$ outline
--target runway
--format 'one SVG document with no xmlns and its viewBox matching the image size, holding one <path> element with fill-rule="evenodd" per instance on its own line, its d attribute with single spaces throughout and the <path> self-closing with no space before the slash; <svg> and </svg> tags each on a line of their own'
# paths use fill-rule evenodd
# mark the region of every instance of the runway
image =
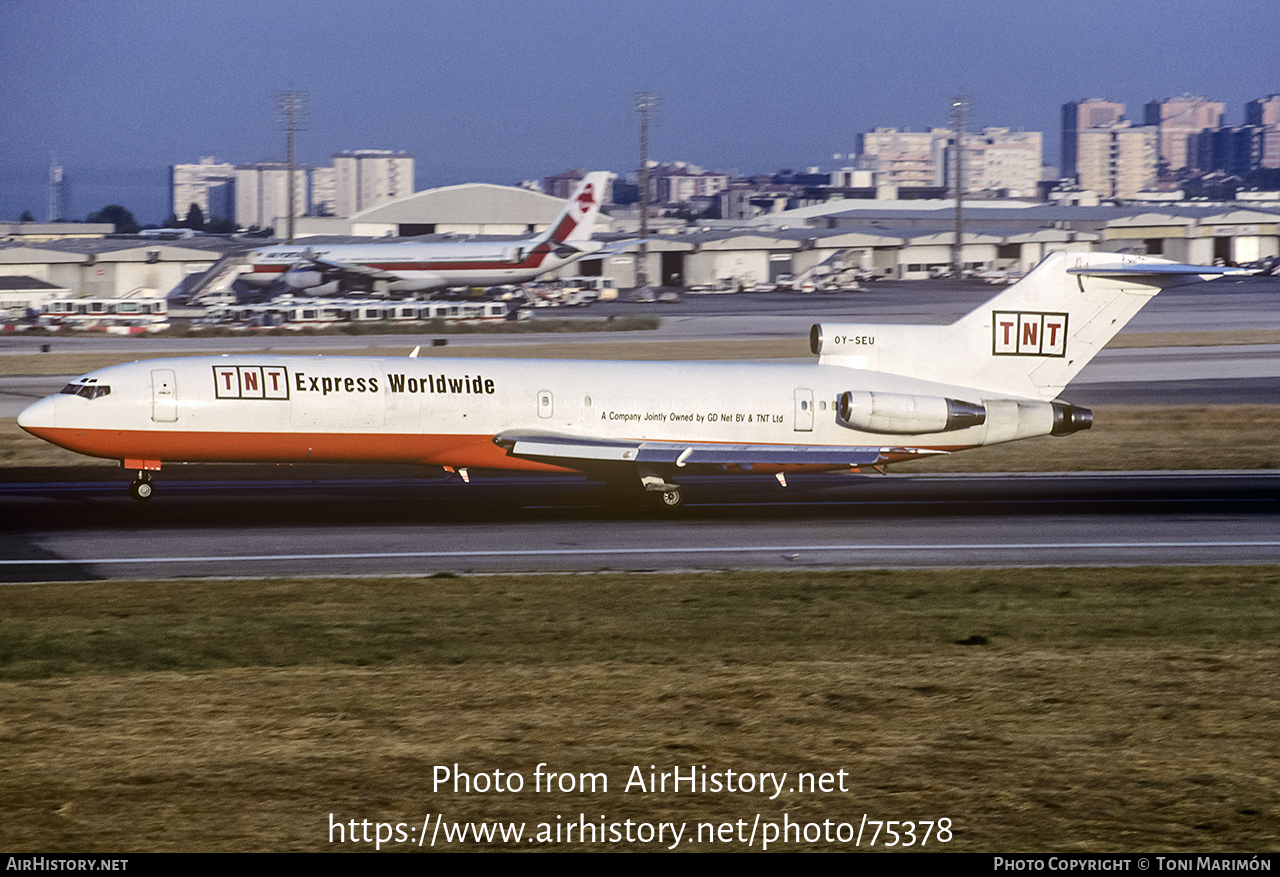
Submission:
<svg viewBox="0 0 1280 877">
<path fill-rule="evenodd" d="M 124 474 L 102 469 L 104 481 L 68 484 L 66 470 L 33 473 L 29 484 L 0 483 L 0 581 L 280 575 L 337 575 L 749 568 L 1280 563 L 1280 476 L 1269 472 L 936 476 L 925 475 L 794 477 L 784 492 L 771 478 L 689 483 L 689 505 L 678 518 L 602 507 L 602 486 L 577 478 L 475 477 L 470 485 L 408 470 L 385 475 L 277 470 L 225 475 L 215 467 L 166 467 L 155 502 L 139 505 L 126 496 Z M 575 335 L 619 342 L 806 334 L 814 319 L 945 323 L 1000 290 L 971 284 L 961 288 L 886 283 L 840 296 L 693 296 L 664 311 L 661 331 Z M 1086 368 L 1063 396 L 1080 405 L 1280 403 L 1280 344 L 1106 350 Z M 1130 331 L 1234 330 L 1275 324 L 1275 281 L 1249 278 L 1166 291 L 1138 316 Z M 28 403 L 61 387 L 70 376 L 41 376 L 33 339 L 3 338 L 0 353 L 33 355 L 30 374 L 0 378 L 0 416 L 13 416 Z M 234 339 L 234 347 L 281 352 L 312 345 L 366 347 L 370 337 Z M 55 339 L 59 349 L 128 351 L 138 339 Z M 225 347 L 229 339 L 146 339 L 147 349 Z M 466 338 L 467 355 L 482 355 L 484 345 L 564 339 L 558 336 Z M 617 302 L 607 307 L 622 314 L 641 307 Z"/>
<path fill-rule="evenodd" d="M 679 515 L 603 507 L 603 486 L 577 478 L 496 478 L 466 484 L 444 479 L 165 481 L 163 503 L 136 504 L 116 482 L 0 484 L 0 511 L 13 525 L 0 538 L 0 581 L 292 575 L 454 574 L 517 571 L 673 570 L 1007 566 L 1095 566 L 1280 563 L 1280 473 L 1083 473 L 1035 475 L 812 476 L 792 479 L 785 491 L 770 479 L 708 480 L 689 484 L 690 503 Z"/>
</svg>

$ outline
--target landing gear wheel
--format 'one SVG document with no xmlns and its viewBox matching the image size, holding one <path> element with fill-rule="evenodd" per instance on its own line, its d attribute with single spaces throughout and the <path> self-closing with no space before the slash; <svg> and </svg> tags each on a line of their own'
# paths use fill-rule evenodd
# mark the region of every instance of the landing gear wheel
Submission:
<svg viewBox="0 0 1280 877">
<path fill-rule="evenodd" d="M 154 486 L 149 478 L 138 478 L 131 483 L 130 488 L 130 492 L 134 499 L 140 501 L 146 501 L 150 499 L 154 491 Z"/>
<path fill-rule="evenodd" d="M 655 493 L 654 502 L 658 508 L 669 511 L 673 511 L 682 507 L 684 503 L 684 497 L 681 489 L 675 488 L 669 488 Z"/>
</svg>

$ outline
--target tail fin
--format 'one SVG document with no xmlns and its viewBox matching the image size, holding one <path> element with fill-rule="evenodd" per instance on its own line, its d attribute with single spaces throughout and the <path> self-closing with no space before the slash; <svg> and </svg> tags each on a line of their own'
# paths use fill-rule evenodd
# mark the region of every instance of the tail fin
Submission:
<svg viewBox="0 0 1280 877">
<path fill-rule="evenodd" d="M 1184 265 L 1156 258 L 1105 253 L 1053 253 L 1023 279 L 955 323 L 945 326 L 881 325 L 814 325 L 810 345 L 821 361 L 974 388 L 993 394 L 1052 400 L 1155 294 L 1164 289 L 1240 270 Z"/>
<path fill-rule="evenodd" d="M 535 245 L 546 242 L 564 242 L 585 241 L 590 239 L 604 194 L 608 176 L 607 172 L 593 172 L 586 175 L 575 190 L 554 222 L 531 243 Z"/>
</svg>

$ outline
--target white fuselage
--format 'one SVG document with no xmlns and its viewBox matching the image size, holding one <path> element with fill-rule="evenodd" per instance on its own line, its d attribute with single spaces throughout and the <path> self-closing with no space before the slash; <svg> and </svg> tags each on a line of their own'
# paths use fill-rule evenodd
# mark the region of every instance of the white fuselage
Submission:
<svg viewBox="0 0 1280 877">
<path fill-rule="evenodd" d="M 303 289 L 319 285 L 325 277 L 323 267 L 297 267 L 308 259 L 366 270 L 372 280 L 386 274 L 389 291 L 421 291 L 458 286 L 488 286 L 523 283 L 569 264 L 599 249 L 601 245 L 588 242 L 578 242 L 563 256 L 557 255 L 553 246 L 524 240 L 433 243 L 407 241 L 394 243 L 348 244 L 316 248 L 289 246 L 263 248 L 252 255 L 252 272 L 245 279 L 258 283 L 291 276 L 303 278 L 296 286 Z"/>
<path fill-rule="evenodd" d="M 953 397 L 989 405 L 986 424 L 937 434 L 911 436 L 912 446 L 955 449 L 1051 432 L 1052 412 L 1047 402 L 986 400 L 970 389 L 828 365 L 688 362 L 523 361 L 510 359 L 224 356 L 141 361 L 85 374 L 78 385 L 111 388 L 95 398 L 66 393 L 45 398 L 24 411 L 19 424 L 34 434 L 82 454 L 126 460 L 163 461 L 327 461 L 406 462 L 449 466 L 536 469 L 548 466 L 510 457 L 492 439 L 507 430 L 601 439 L 765 445 L 896 446 L 904 437 L 854 430 L 837 422 L 836 399 L 847 390 Z"/>
</svg>

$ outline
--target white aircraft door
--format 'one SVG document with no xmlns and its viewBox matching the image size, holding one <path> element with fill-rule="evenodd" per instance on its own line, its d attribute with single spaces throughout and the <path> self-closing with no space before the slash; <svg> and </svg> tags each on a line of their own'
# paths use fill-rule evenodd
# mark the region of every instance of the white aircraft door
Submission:
<svg viewBox="0 0 1280 877">
<path fill-rule="evenodd" d="M 151 370 L 153 411 L 152 418 L 154 422 L 175 422 L 177 418 L 176 397 L 176 380 L 174 371 L 166 369 Z"/>
<path fill-rule="evenodd" d="M 797 388 L 795 392 L 795 421 L 794 431 L 812 432 L 814 418 L 813 411 L 813 391 L 809 389 Z"/>
</svg>

